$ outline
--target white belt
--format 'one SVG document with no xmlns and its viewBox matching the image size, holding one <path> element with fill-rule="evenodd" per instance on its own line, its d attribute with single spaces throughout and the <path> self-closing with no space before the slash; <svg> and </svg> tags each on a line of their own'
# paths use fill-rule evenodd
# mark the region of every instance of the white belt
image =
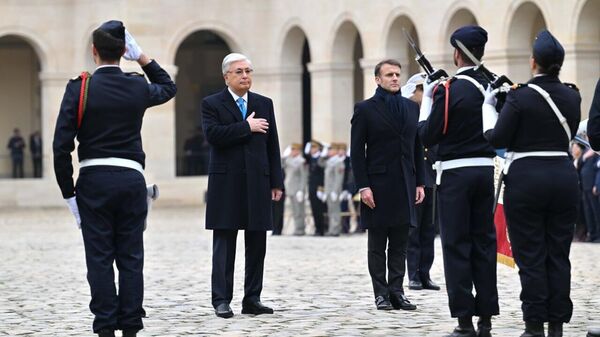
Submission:
<svg viewBox="0 0 600 337">
<path fill-rule="evenodd" d="M 443 171 L 458 168 L 466 167 L 489 166 L 494 166 L 494 162 L 492 158 L 482 157 L 476 157 L 472 158 L 464 158 L 445 161 L 436 161 L 433 167 L 436 171 L 436 184 L 439 185 L 441 184 L 441 179 Z"/>
<path fill-rule="evenodd" d="M 80 161 L 80 168 L 94 166 L 115 166 L 128 168 L 136 170 L 143 175 L 144 171 L 142 165 L 136 161 L 128 159 L 109 157 L 110 158 L 105 158 L 87 159 Z"/>
<path fill-rule="evenodd" d="M 505 152 L 505 159 L 503 171 L 504 175 L 507 175 L 509 168 L 513 161 L 523 158 L 528 157 L 557 157 L 568 156 L 567 152 L 557 151 L 533 151 L 529 152 Z"/>
</svg>

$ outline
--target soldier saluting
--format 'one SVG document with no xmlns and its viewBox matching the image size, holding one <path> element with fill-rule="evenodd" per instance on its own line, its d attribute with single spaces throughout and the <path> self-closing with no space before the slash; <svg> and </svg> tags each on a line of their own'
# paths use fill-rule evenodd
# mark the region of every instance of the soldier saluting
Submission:
<svg viewBox="0 0 600 337">
<path fill-rule="evenodd" d="M 76 78 L 67 84 L 56 125 L 53 144 L 55 173 L 62 194 L 82 231 L 88 272 L 87 276 L 91 291 L 90 309 L 94 315 L 93 331 L 102 337 L 114 336 L 114 330 L 123 330 L 123 336 L 132 337 L 143 328 L 142 319 L 145 315 L 143 307 L 143 237 L 144 223 L 147 213 L 147 192 L 143 171 L 145 164 L 145 156 L 142 146 L 140 131 L 145 110 L 149 107 L 165 103 L 176 95 L 176 87 L 167 72 L 155 61 L 146 56 L 120 21 L 107 21 L 94 31 L 92 49 L 94 60 L 98 67 L 92 75 L 87 87 L 82 90 L 82 77 Z M 120 57 L 137 61 L 152 83 L 137 73 L 124 73 L 119 66 Z M 78 153 L 81 167 L 77 185 L 73 185 L 71 156 L 76 136 L 79 142 Z M 116 260 L 119 271 L 119 293 L 115 289 L 113 264 Z"/>
<path fill-rule="evenodd" d="M 483 103 L 485 78 L 474 70 L 474 65 L 458 47 L 456 40 L 461 41 L 478 60 L 483 56 L 488 33 L 481 27 L 470 25 L 459 28 L 451 35 L 450 42 L 455 49 L 453 56 L 454 62 L 459 69 L 454 77 L 438 85 L 434 82 L 425 84 L 418 131 L 424 146 L 429 148 L 439 143 L 436 166 L 436 176 L 444 267 L 451 316 L 458 318 L 459 326 L 448 336 L 453 337 L 490 336 L 491 316 L 499 314 L 498 297 L 496 283 L 496 234 L 493 219 L 494 190 L 493 177 L 495 151 L 482 134 L 481 104 Z M 473 327 L 472 316 L 479 316 L 477 333 Z M 476 297 L 472 294 L 474 286 L 476 291 Z"/>
<path fill-rule="evenodd" d="M 521 337 L 544 337 L 544 322 L 548 322 L 548 337 L 563 336 L 563 323 L 568 322 L 572 315 L 573 305 L 570 299 L 570 268 L 569 253 L 576 219 L 579 200 L 578 175 L 568 155 L 569 143 L 576 133 L 580 119 L 580 94 L 575 86 L 562 83 L 558 77 L 564 58 L 564 49 L 551 33 L 545 30 L 538 34 L 533 45 L 533 55 L 530 61 L 531 70 L 534 77 L 527 83 L 508 93 L 500 115 L 496 111 L 495 91 L 488 89 L 483 107 L 483 123 L 485 134 L 495 148 L 506 148 L 504 207 L 514 257 L 518 266 L 522 288 L 521 297 L 525 331 Z"/>
</svg>

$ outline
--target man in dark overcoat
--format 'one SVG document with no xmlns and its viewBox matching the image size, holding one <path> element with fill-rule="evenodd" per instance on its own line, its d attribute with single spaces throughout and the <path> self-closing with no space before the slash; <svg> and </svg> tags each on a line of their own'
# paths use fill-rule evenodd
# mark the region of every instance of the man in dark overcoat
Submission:
<svg viewBox="0 0 600 337">
<path fill-rule="evenodd" d="M 227 87 L 220 92 L 204 98 L 202 105 L 202 126 L 210 148 L 209 174 L 206 213 L 206 228 L 213 230 L 212 303 L 218 317 L 228 318 L 233 316 L 230 304 L 233 293 L 233 277 L 237 234 L 238 230 L 245 230 L 245 282 L 242 314 L 270 314 L 274 311 L 260 302 L 266 247 L 266 231 L 273 230 L 271 202 L 281 199 L 283 184 L 279 144 L 272 100 L 266 97 L 249 91 L 252 83 L 252 65 L 250 60 L 242 54 L 232 53 L 225 57 L 222 64 L 222 71 Z"/>
<path fill-rule="evenodd" d="M 361 220 L 363 227 L 368 228 L 368 265 L 373 284 L 376 307 L 380 310 L 400 309 L 413 310 L 417 308 L 404 296 L 403 283 L 409 227 L 416 225 L 415 203 L 421 203 L 424 197 L 423 181 L 424 175 L 423 149 L 417 134 L 417 125 L 419 110 L 418 104 L 403 97 L 400 92 L 400 63 L 395 60 L 385 60 L 376 65 L 374 75 L 378 86 L 374 96 L 355 105 L 351 131 L 351 158 L 356 184 L 361 196 Z M 386 247 L 388 247 L 387 258 L 388 280 L 386 280 Z"/>
</svg>

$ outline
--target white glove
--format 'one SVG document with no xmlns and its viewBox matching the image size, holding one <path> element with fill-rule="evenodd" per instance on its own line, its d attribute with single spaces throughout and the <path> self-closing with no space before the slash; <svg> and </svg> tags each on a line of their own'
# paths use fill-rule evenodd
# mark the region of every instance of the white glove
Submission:
<svg viewBox="0 0 600 337">
<path fill-rule="evenodd" d="M 326 157 L 328 156 L 329 146 L 328 144 L 324 144 L 323 148 L 321 152 L 321 157 Z"/>
<path fill-rule="evenodd" d="M 420 108 L 419 121 L 426 121 L 430 115 L 433 102 L 433 92 L 436 86 L 440 83 L 439 79 L 430 83 L 427 83 L 428 78 L 427 77 L 423 85 L 423 94 Z"/>
<path fill-rule="evenodd" d="M 319 190 L 319 191 L 316 192 L 317 198 L 319 199 L 323 202 L 325 202 L 327 198 L 327 196 L 324 192 Z"/>
<path fill-rule="evenodd" d="M 338 200 L 338 196 L 336 192 L 332 192 L 330 193 L 331 201 L 333 201 L 334 202 Z"/>
<path fill-rule="evenodd" d="M 288 157 L 291 153 L 291 146 L 288 145 L 283 152 L 282 157 L 284 158 Z"/>
<path fill-rule="evenodd" d="M 152 205 L 153 201 L 158 199 L 159 195 L 159 190 L 157 185 L 155 184 L 148 184 L 147 187 L 147 215 L 145 220 L 144 221 L 144 230 L 146 230 L 147 226 L 147 218 L 151 209 L 152 209 Z"/>
<path fill-rule="evenodd" d="M 496 95 L 498 93 L 498 89 L 492 90 L 489 84 L 484 96 L 484 102 L 482 105 L 482 119 L 483 133 L 494 128 L 498 119 L 498 113 L 495 107 L 497 102 Z"/>
<path fill-rule="evenodd" d="M 137 61 L 140 57 L 143 52 L 133 37 L 128 31 L 129 30 L 125 29 L 125 33 L 126 51 L 124 55 L 123 56 L 126 60 Z"/>
<path fill-rule="evenodd" d="M 79 211 L 75 196 L 72 197 L 65 200 L 67 204 L 69 209 L 74 216 L 76 221 L 77 228 L 81 230 L 81 220 Z"/>
<path fill-rule="evenodd" d="M 295 195 L 297 202 L 302 202 L 304 199 L 304 192 L 302 191 L 297 191 Z"/>
<path fill-rule="evenodd" d="M 339 195 L 340 201 L 347 200 L 351 199 L 350 198 L 350 194 L 347 190 L 343 190 L 340 195 L 340 197 Z"/>
<path fill-rule="evenodd" d="M 494 106 L 496 106 L 497 102 L 497 100 L 496 96 L 499 91 L 499 89 L 492 90 L 491 85 L 488 85 L 484 95 L 484 104 L 488 104 Z"/>
<path fill-rule="evenodd" d="M 310 150 L 312 146 L 311 142 L 307 142 L 304 148 L 304 152 L 306 156 L 307 155 L 310 153 Z"/>
</svg>

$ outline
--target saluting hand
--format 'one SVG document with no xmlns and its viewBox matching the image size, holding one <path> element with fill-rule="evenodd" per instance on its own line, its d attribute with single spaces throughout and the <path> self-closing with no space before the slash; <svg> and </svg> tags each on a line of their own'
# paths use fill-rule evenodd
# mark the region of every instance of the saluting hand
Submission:
<svg viewBox="0 0 600 337">
<path fill-rule="evenodd" d="M 265 120 L 267 119 L 259 118 L 254 118 L 256 112 L 252 112 L 247 118 L 246 120 L 248 123 L 252 132 L 262 133 L 266 133 L 268 129 L 269 125 L 269 123 Z"/>
<path fill-rule="evenodd" d="M 373 209 L 376 207 L 373 194 L 371 189 L 370 188 L 366 188 L 361 191 L 360 192 L 361 201 L 366 204 L 369 208 Z"/>
</svg>

